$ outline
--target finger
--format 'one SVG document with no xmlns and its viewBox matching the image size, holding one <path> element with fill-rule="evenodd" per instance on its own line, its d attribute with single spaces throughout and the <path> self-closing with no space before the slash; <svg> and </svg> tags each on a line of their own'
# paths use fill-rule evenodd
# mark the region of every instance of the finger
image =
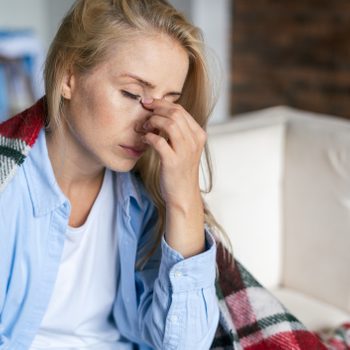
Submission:
<svg viewBox="0 0 350 350">
<path fill-rule="evenodd" d="M 153 115 L 144 125 L 145 131 L 150 131 L 158 128 L 161 132 L 165 133 L 174 149 L 177 150 L 179 145 L 182 145 L 185 140 L 186 136 L 190 137 L 188 128 L 184 131 L 179 125 L 179 123 L 165 117 L 157 115 Z"/>
<path fill-rule="evenodd" d="M 189 128 L 195 133 L 202 129 L 196 121 L 181 105 L 162 99 L 155 99 L 149 103 L 143 103 L 147 109 L 152 109 L 154 113 L 171 119 L 175 121 L 178 120 L 180 121 L 185 120 Z"/>
<path fill-rule="evenodd" d="M 175 156 L 175 153 L 164 137 L 151 133 L 147 133 L 143 138 L 143 142 L 147 143 L 148 144 L 156 150 L 156 151 L 159 155 L 162 163 L 163 163 Z"/>
<path fill-rule="evenodd" d="M 157 99 L 155 100 L 147 101 L 147 108 L 150 108 L 156 113 L 177 122 L 182 126 L 182 130 L 185 130 L 185 127 L 189 128 L 191 134 L 184 132 L 186 134 L 197 142 L 202 148 L 207 140 L 207 134 L 205 131 L 185 109 L 181 105 L 173 103 L 169 101 Z M 184 119 L 187 122 L 184 125 Z"/>
<path fill-rule="evenodd" d="M 146 130 L 144 127 L 145 123 L 149 120 L 149 118 L 145 121 L 139 121 L 135 122 L 134 126 L 134 130 L 138 133 L 141 134 L 145 134 L 147 132 L 152 132 L 158 134 L 159 134 L 159 130 L 155 128 L 153 130 L 150 126 L 150 128 Z"/>
<path fill-rule="evenodd" d="M 192 129 L 189 124 L 185 117 L 183 112 L 179 111 L 175 111 L 175 106 L 170 104 L 168 108 L 168 106 L 164 106 L 154 109 L 154 114 L 158 115 L 163 117 L 171 122 L 176 123 L 181 130 L 184 136 L 184 137 L 190 135 L 193 137 L 191 134 L 193 133 Z"/>
</svg>

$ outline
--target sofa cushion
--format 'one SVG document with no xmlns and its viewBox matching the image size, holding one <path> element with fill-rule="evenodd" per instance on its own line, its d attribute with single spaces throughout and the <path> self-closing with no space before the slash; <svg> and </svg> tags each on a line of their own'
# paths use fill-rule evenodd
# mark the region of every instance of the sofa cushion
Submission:
<svg viewBox="0 0 350 350">
<path fill-rule="evenodd" d="M 287 114 L 289 120 L 287 130 L 286 140 L 283 206 L 284 226 L 283 280 L 282 285 L 316 297 L 350 313 L 350 285 L 349 281 L 350 251 L 350 122 L 343 120 L 305 112 L 290 110 Z"/>
<path fill-rule="evenodd" d="M 281 277 L 282 217 L 282 174 L 283 168 L 285 123 L 280 120 L 274 120 L 257 125 L 248 118 L 244 121 L 235 120 L 222 126 L 211 127 L 209 131 L 209 145 L 211 152 L 214 173 L 213 188 L 212 192 L 205 197 L 210 208 L 220 224 L 224 227 L 231 240 L 235 255 L 252 273 L 265 286 L 270 287 L 279 285 Z"/>
</svg>

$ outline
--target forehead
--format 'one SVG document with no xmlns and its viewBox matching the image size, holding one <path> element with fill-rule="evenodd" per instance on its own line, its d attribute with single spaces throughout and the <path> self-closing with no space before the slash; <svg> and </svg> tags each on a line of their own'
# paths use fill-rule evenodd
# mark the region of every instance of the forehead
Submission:
<svg viewBox="0 0 350 350">
<path fill-rule="evenodd" d="M 189 64 L 188 52 L 175 40 L 165 35 L 159 35 L 155 36 L 139 36 L 130 41 L 118 43 L 110 52 L 107 59 L 103 65 L 111 75 L 119 76 L 126 72 L 130 72 L 138 76 L 142 76 L 146 80 L 151 82 L 156 86 L 162 86 L 165 88 L 182 88 L 187 75 Z"/>
</svg>

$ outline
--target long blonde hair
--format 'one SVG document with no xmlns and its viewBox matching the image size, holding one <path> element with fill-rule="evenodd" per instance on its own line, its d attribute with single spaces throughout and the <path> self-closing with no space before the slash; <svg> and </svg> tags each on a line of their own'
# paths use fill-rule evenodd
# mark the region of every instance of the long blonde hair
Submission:
<svg viewBox="0 0 350 350">
<path fill-rule="evenodd" d="M 190 63 L 188 73 L 179 102 L 193 117 L 201 127 L 205 129 L 214 104 L 214 96 L 206 62 L 202 35 L 200 29 L 194 26 L 180 13 L 166 1 L 162 0 L 77 0 L 64 18 L 50 47 L 46 61 L 44 73 L 46 98 L 48 111 L 48 130 L 54 125 L 60 127 L 62 114 L 61 109 L 63 101 L 61 94 L 61 88 L 65 73 L 70 69 L 75 69 L 81 72 L 87 72 L 105 60 L 111 48 L 119 41 L 131 40 L 133 36 L 148 33 L 159 33 L 166 34 L 178 42 L 188 53 Z M 139 264 L 144 264 L 157 248 L 160 242 L 165 225 L 165 203 L 161 196 L 159 179 L 160 169 L 160 161 L 155 151 L 149 149 L 137 163 L 134 169 L 140 176 L 158 211 L 158 219 L 154 233 L 154 244 Z M 228 238 L 204 203 L 205 222 L 211 227 L 217 239 L 230 246 Z M 204 154 L 207 172 L 207 193 L 212 189 L 212 170 L 208 148 L 206 144 Z"/>
</svg>

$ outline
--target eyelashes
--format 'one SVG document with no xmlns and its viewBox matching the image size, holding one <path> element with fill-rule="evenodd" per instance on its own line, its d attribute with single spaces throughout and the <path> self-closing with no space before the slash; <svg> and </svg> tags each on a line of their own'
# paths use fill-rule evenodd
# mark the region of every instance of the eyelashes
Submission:
<svg viewBox="0 0 350 350">
<path fill-rule="evenodd" d="M 129 92 L 125 90 L 121 90 L 121 92 L 123 96 L 133 100 L 141 102 L 142 97 L 140 95 L 136 95 Z M 180 95 L 178 98 L 173 101 L 169 100 L 171 102 L 175 103 L 179 103 L 179 101 L 181 97 Z"/>
<path fill-rule="evenodd" d="M 136 95 L 129 92 L 125 90 L 121 90 L 122 95 L 128 98 L 132 99 L 136 101 L 140 101 L 141 100 L 141 96 L 140 95 Z"/>
</svg>

